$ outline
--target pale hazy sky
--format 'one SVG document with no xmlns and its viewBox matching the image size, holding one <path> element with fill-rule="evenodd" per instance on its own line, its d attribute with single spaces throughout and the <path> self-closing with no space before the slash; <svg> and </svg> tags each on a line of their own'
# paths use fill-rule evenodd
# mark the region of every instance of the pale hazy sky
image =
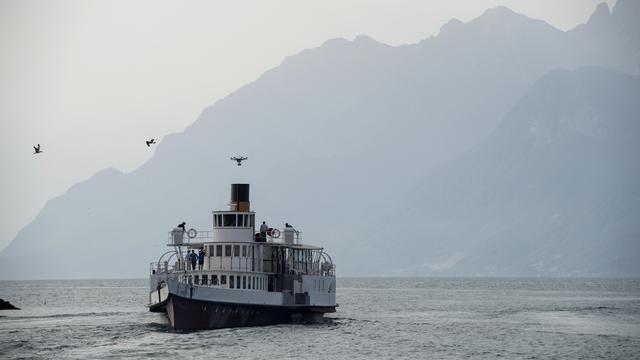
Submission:
<svg viewBox="0 0 640 360">
<path fill-rule="evenodd" d="M 0 166 L 2 173 L 0 184 L 0 249 L 4 248 L 24 225 L 32 220 L 48 199 L 62 194 L 72 185 L 109 166 L 128 172 L 142 164 L 153 152 L 143 142 L 150 137 L 161 138 L 170 133 L 180 131 L 194 121 L 202 109 L 279 64 L 285 57 L 322 44 L 327 39 L 341 37 L 351 40 L 359 34 L 366 34 L 381 42 L 394 45 L 417 42 L 437 33 L 440 26 L 452 18 L 468 22 L 488 8 L 503 5 L 530 17 L 544 20 L 558 28 L 566 30 L 586 21 L 600 0 L 422 0 L 222 1 L 112 1 L 56 1 L 0 0 Z M 34 158 L 31 146 L 39 142 L 45 152 Z M 611 8 L 616 0 L 606 0 Z"/>
</svg>

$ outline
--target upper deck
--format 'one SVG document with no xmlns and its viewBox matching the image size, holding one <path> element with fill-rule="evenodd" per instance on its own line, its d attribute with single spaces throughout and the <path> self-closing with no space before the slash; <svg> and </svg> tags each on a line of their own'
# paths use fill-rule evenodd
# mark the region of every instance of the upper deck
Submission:
<svg viewBox="0 0 640 360">
<path fill-rule="evenodd" d="M 302 244 L 302 233 L 286 223 L 282 229 L 268 227 L 263 223 L 261 231 L 256 231 L 255 213 L 250 209 L 248 184 L 231 184 L 231 194 L 230 209 L 226 211 L 213 211 L 212 228 L 202 231 L 177 227 L 168 232 L 167 245 L 175 248 L 175 252 L 163 262 L 161 258 L 156 265 L 172 271 L 217 271 L 280 274 L 333 275 L 334 267 L 331 258 L 324 252 L 322 247 Z"/>
<path fill-rule="evenodd" d="M 189 231 L 184 231 L 181 229 L 175 228 L 167 233 L 167 246 L 188 246 L 195 247 L 217 242 L 255 242 L 265 244 L 271 244 L 275 246 L 288 246 L 295 245 L 299 246 L 316 247 L 311 245 L 302 244 L 302 232 L 289 228 L 282 229 L 270 228 L 272 230 L 264 233 L 264 238 L 261 238 L 261 232 L 253 233 L 246 238 L 236 239 L 237 236 L 227 236 L 227 233 L 220 233 L 214 224 L 214 230 L 203 230 L 189 229 Z M 226 227 L 227 230 L 234 231 L 242 230 L 242 227 Z M 320 247 L 315 248 L 322 249 Z"/>
<path fill-rule="evenodd" d="M 180 250 L 181 258 L 192 250 L 196 253 L 204 251 L 204 263 L 203 269 L 214 270 L 243 271 L 278 273 L 288 271 L 296 273 L 322 274 L 322 262 L 332 262 L 328 254 L 323 251 L 323 247 L 299 243 L 302 236 L 300 232 L 296 233 L 293 241 L 284 241 L 284 239 L 267 236 L 265 242 L 253 241 L 249 242 L 243 241 L 221 241 L 214 238 L 212 231 L 192 232 L 192 238 L 181 232 L 170 231 L 169 236 L 169 246 L 177 246 Z M 189 258 L 179 259 L 178 270 L 184 270 L 185 264 L 189 263 Z M 286 228 L 283 232 L 289 232 Z"/>
</svg>

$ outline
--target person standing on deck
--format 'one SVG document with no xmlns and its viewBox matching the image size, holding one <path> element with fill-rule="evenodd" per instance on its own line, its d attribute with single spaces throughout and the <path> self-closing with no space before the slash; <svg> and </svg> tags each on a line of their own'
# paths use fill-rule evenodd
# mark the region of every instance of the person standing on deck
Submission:
<svg viewBox="0 0 640 360">
<path fill-rule="evenodd" d="M 260 237 L 262 242 L 266 242 L 266 238 L 267 232 L 269 228 L 265 221 L 263 221 L 260 227 Z"/>
<path fill-rule="evenodd" d="M 191 261 L 191 266 L 192 270 L 195 270 L 196 268 L 196 264 L 198 259 L 198 255 L 197 254 L 196 255 L 194 250 L 193 249 L 190 255 L 189 253 L 190 263 Z"/>
<path fill-rule="evenodd" d="M 206 254 L 202 249 L 200 249 L 198 255 L 198 268 L 199 270 L 203 270 L 204 258 Z"/>
</svg>

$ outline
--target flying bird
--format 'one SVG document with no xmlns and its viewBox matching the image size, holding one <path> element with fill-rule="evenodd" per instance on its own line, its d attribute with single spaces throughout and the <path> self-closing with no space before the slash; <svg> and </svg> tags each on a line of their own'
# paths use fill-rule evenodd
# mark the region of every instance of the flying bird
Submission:
<svg viewBox="0 0 640 360">
<path fill-rule="evenodd" d="M 248 159 L 247 157 L 243 157 L 239 156 L 241 157 L 231 157 L 231 160 L 236 161 L 238 166 L 241 166 L 242 162 L 243 161 Z"/>
<path fill-rule="evenodd" d="M 147 141 L 146 140 L 146 144 L 149 148 L 151 144 L 156 144 L 156 139 L 152 139 L 154 138 L 151 139 Z"/>
<path fill-rule="evenodd" d="M 34 150 L 34 154 L 38 154 L 44 152 L 41 149 L 41 148 L 40 144 L 37 144 L 37 146 L 33 146 Z"/>
</svg>

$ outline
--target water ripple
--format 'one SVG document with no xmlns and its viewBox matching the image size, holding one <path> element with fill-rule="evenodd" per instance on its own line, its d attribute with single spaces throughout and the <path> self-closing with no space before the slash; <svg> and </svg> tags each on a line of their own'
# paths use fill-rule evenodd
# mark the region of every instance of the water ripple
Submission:
<svg viewBox="0 0 640 360">
<path fill-rule="evenodd" d="M 28 281 L 17 284 L 0 283 L 3 296 L 22 305 L 23 310 L 0 315 L 0 353 L 3 359 L 121 359 L 178 358 L 201 359 L 217 358 L 234 359 L 273 358 L 284 359 L 423 359 L 427 358 L 450 359 L 470 358 L 477 359 L 531 359 L 564 358 L 568 359 L 637 358 L 640 353 L 640 286 L 638 280 L 542 279 L 340 279 L 338 294 L 340 308 L 321 323 L 310 325 L 281 325 L 261 327 L 211 330 L 183 333 L 172 331 L 164 314 L 151 313 L 143 306 L 147 296 L 144 280 L 100 281 L 100 286 L 87 282 L 66 281 L 56 287 L 57 282 L 47 282 L 46 287 L 30 286 Z M 68 293 L 73 290 L 82 292 L 82 303 L 77 295 Z"/>
</svg>

